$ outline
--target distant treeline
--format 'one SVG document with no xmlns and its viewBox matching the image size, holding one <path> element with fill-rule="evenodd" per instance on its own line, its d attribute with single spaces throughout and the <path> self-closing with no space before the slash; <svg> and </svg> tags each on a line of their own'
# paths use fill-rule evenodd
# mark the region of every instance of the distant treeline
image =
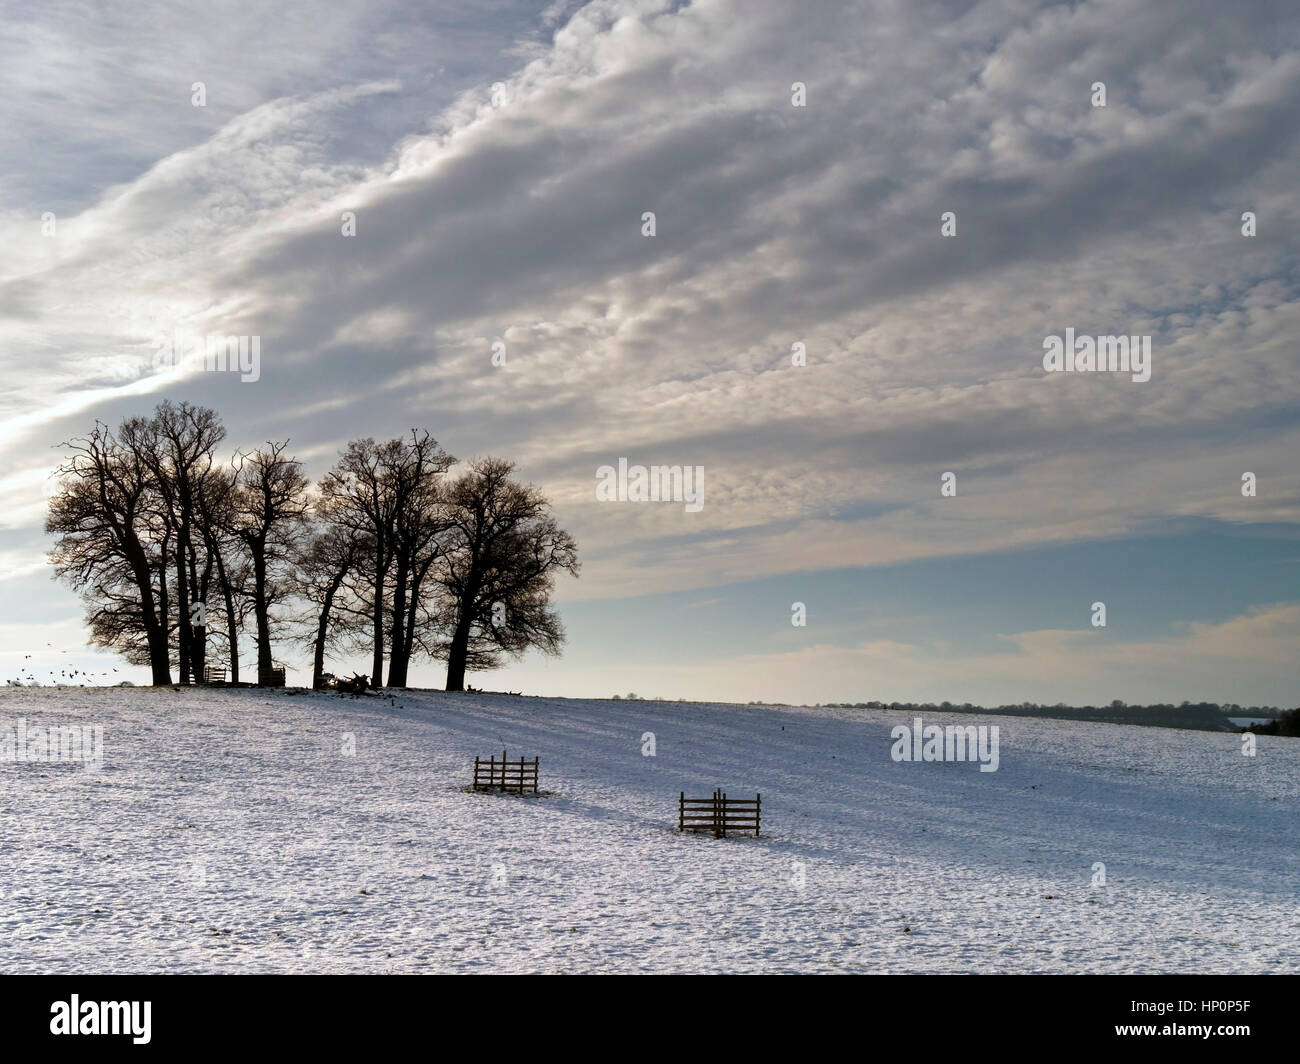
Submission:
<svg viewBox="0 0 1300 1064">
<path fill-rule="evenodd" d="M 1259 734 L 1279 735 L 1290 737 L 1300 737 L 1300 707 L 1284 712 L 1276 719 L 1264 724 L 1252 724 L 1244 730 Z"/>
<path fill-rule="evenodd" d="M 825 704 L 825 708 L 882 709 L 919 715 L 947 713 L 965 713 L 1031 717 L 1215 731 L 1241 731 L 1245 729 L 1231 723 L 1230 718 L 1279 718 L 1285 716 L 1278 707 L 1246 706 L 1205 702 L 1199 703 L 1132 705 L 1116 700 L 1105 706 L 1075 706 L 1022 703 L 988 707 L 947 702 L 936 704 L 866 702 Z M 1269 724 L 1252 729 L 1267 734 L 1293 734 L 1286 732 L 1268 732 Z"/>
</svg>

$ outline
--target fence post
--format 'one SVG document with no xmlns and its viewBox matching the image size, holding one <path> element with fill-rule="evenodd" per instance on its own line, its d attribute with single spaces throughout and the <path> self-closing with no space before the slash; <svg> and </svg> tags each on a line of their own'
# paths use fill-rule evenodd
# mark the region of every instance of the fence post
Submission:
<svg viewBox="0 0 1300 1064">
<path fill-rule="evenodd" d="M 759 837 L 760 833 L 761 817 L 761 793 L 756 793 L 755 818 L 755 838 Z"/>
</svg>

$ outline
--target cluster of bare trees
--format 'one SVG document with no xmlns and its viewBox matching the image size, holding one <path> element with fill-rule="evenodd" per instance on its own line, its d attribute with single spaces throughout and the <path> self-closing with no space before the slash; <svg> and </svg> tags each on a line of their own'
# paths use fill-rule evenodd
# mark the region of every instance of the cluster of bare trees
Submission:
<svg viewBox="0 0 1300 1064">
<path fill-rule="evenodd" d="M 423 430 L 389 441 L 353 440 L 314 489 L 284 440 L 219 460 L 225 429 L 214 410 L 164 401 L 149 418 L 127 418 L 115 432 L 100 422 L 89 435 L 69 442 L 45 528 L 59 538 L 50 555 L 57 575 L 83 594 L 92 641 L 151 669 L 154 684 L 169 684 L 174 665 L 182 683 L 204 680 L 209 662 L 227 661 L 231 682 L 239 682 L 239 638 L 252 621 L 259 684 L 269 682 L 276 665 L 273 642 L 285 638 L 301 641 L 313 656 L 313 684 L 319 686 L 330 654 L 369 653 L 373 686 L 383 686 L 386 660 L 389 686 L 406 686 L 411 661 L 421 656 L 447 661 L 447 690 L 463 690 L 466 672 L 490 669 L 531 647 L 557 654 L 564 632 L 550 601 L 557 572 L 578 573 L 576 543 L 557 525 L 541 492 L 512 478 L 513 463 L 493 458 L 475 460 L 457 477 L 454 460 Z"/>
</svg>

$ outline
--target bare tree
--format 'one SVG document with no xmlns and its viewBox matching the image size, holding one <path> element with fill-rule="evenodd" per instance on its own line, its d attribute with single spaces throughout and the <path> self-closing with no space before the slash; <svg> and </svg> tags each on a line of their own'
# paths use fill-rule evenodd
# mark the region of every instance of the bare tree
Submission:
<svg viewBox="0 0 1300 1064">
<path fill-rule="evenodd" d="M 329 522 L 345 533 L 370 540 L 368 587 L 372 628 L 372 686 L 381 686 L 385 653 L 384 624 L 384 596 L 390 563 L 389 548 L 394 517 L 391 498 L 384 488 L 385 445 L 379 445 L 371 438 L 349 442 L 336 465 L 319 483 L 320 509 Z"/>
<path fill-rule="evenodd" d="M 222 475 L 216 463 L 215 449 L 225 437 L 225 429 L 215 411 L 183 402 L 176 404 L 164 400 L 149 421 L 141 426 L 138 449 L 153 472 L 166 528 L 174 545 L 172 555 L 176 578 L 177 623 L 180 682 L 188 683 L 192 675 L 202 683 L 206 657 L 207 599 L 214 572 L 214 561 L 206 549 L 207 535 L 198 501 L 207 489 L 208 478 Z"/>
<path fill-rule="evenodd" d="M 442 650 L 447 659 L 446 690 L 463 691 L 466 671 L 497 668 L 505 656 L 517 656 L 530 647 L 555 655 L 565 639 L 562 625 L 550 602 L 556 572 L 578 575 L 577 547 L 571 536 L 558 527 L 540 490 L 512 480 L 513 462 L 488 457 L 471 463 L 470 470 L 451 485 L 445 496 L 451 532 L 435 576 L 440 592 Z"/>
<path fill-rule="evenodd" d="M 45 530 L 60 537 L 49 555 L 57 576 L 79 590 L 87 603 L 92 643 L 122 651 L 129 663 L 149 665 L 154 685 L 171 683 L 167 612 L 167 535 L 158 506 L 156 474 L 144 456 L 139 438 L 145 427 L 139 418 L 124 424 L 119 436 L 98 421 L 89 436 L 66 443 L 72 454 L 56 471 L 61 486 L 51 500 Z"/>
<path fill-rule="evenodd" d="M 394 517 L 390 550 L 393 566 L 389 635 L 391 645 L 388 686 L 406 687 L 410 660 L 416 644 L 416 633 L 429 571 L 442 552 L 442 538 L 449 528 L 441 498 L 441 478 L 454 462 L 427 433 L 412 430 L 411 437 L 395 454 L 397 460 L 389 471 L 388 486 L 393 495 Z"/>
<path fill-rule="evenodd" d="M 289 441 L 269 442 L 265 448 L 235 456 L 236 474 L 232 507 L 232 528 L 247 554 L 251 578 L 248 591 L 253 611 L 256 632 L 258 684 L 267 684 L 272 667 L 271 624 L 273 606 L 289 594 L 289 584 L 285 579 L 306 519 L 308 482 L 298 461 L 283 454 Z"/>
<path fill-rule="evenodd" d="M 321 517 L 339 530 L 368 541 L 366 598 L 371 622 L 372 657 L 371 684 L 382 687 L 384 661 L 388 647 L 394 647 L 390 676 L 391 685 L 404 686 L 416 636 L 415 609 L 424 591 L 427 572 L 440 551 L 438 539 L 445 530 L 438 502 L 440 480 L 453 461 L 427 432 L 412 431 L 409 440 L 400 438 L 378 443 L 369 438 L 350 442 L 336 465 L 319 484 Z"/>
</svg>

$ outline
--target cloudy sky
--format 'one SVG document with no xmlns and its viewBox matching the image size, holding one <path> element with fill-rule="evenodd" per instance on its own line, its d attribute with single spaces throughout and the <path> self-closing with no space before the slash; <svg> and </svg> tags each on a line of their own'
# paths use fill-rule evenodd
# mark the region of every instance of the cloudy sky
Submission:
<svg viewBox="0 0 1300 1064">
<path fill-rule="evenodd" d="M 580 546 L 584 575 L 558 587 L 570 645 L 559 661 L 531 657 L 475 684 L 549 694 L 784 700 L 1165 701 L 1300 704 L 1300 29 L 1293 1 L 993 0 L 798 3 L 751 0 L 537 2 L 15 3 L 0 4 L 0 657 L 7 677 L 33 652 L 41 671 L 68 661 L 125 666 L 86 650 L 78 598 L 50 578 L 41 523 L 58 441 L 175 398 L 211 405 L 224 416 L 232 446 L 285 437 L 317 477 L 348 439 L 427 427 L 454 456 L 505 455 L 548 494 Z M 1064 332 L 1151 336 L 1152 376 L 1044 372 L 1043 341 Z M 596 468 L 618 462 L 704 467 L 704 505 L 596 501 Z M 259 335 L 260 379 L 154 365 L 160 335 Z M 413 682 L 435 685 L 442 670 L 430 663 Z M 957 496 L 940 496 L 943 473 L 956 473 Z"/>
</svg>

